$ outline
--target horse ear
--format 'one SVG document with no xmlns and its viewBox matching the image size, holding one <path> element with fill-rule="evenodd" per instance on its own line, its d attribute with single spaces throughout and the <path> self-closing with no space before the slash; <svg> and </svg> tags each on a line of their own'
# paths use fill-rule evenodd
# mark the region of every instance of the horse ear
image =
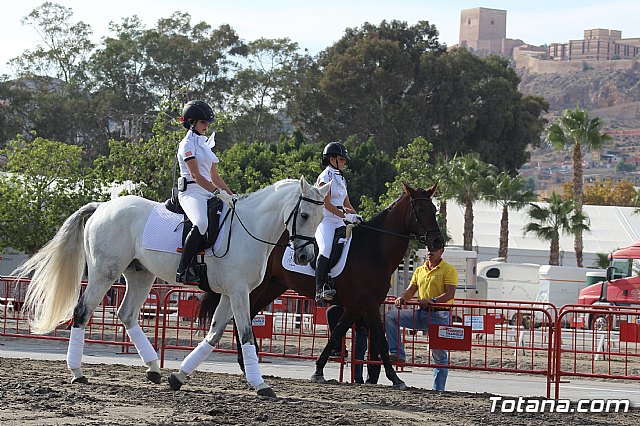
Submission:
<svg viewBox="0 0 640 426">
<path fill-rule="evenodd" d="M 428 193 L 430 197 L 432 197 L 436 190 L 438 185 L 438 182 L 435 182 L 433 186 L 427 190 L 427 194 Z"/>
<path fill-rule="evenodd" d="M 304 175 L 301 175 L 300 182 L 301 191 L 303 192 L 307 192 L 306 191 L 310 185 L 309 184 L 305 178 Z"/>
<path fill-rule="evenodd" d="M 328 183 L 318 188 L 317 189 L 322 197 L 324 198 L 329 192 L 331 188 L 331 182 Z"/>
<path fill-rule="evenodd" d="M 403 189 L 405 194 L 410 195 L 416 191 L 407 184 L 403 182 L 402 185 L 403 185 Z"/>
</svg>

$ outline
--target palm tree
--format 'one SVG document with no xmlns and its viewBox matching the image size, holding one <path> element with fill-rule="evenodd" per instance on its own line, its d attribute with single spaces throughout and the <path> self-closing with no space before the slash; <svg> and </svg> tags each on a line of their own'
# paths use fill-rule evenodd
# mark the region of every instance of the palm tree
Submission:
<svg viewBox="0 0 640 426">
<path fill-rule="evenodd" d="M 583 149 L 588 150 L 599 149 L 612 138 L 599 132 L 604 122 L 598 117 L 590 120 L 586 110 L 576 107 L 575 110 L 564 110 L 558 122 L 548 127 L 546 131 L 546 141 L 555 148 L 559 150 L 572 147 L 573 151 L 572 159 L 573 165 L 573 195 L 575 210 L 581 213 L 583 204 L 583 171 L 582 167 L 583 155 Z M 574 245 L 577 266 L 583 267 L 583 244 L 582 233 L 579 229 L 575 234 L 575 241 Z"/>
<path fill-rule="evenodd" d="M 438 183 L 437 191 L 435 195 L 438 200 L 438 224 L 447 242 L 450 239 L 447 227 L 447 201 L 454 198 L 450 176 L 452 168 L 453 160 L 449 160 L 446 155 L 442 153 L 438 153 L 435 157 L 433 165 L 432 165 L 429 173 L 433 181 Z"/>
<path fill-rule="evenodd" d="M 494 205 L 500 205 L 502 208 L 502 213 L 500 227 L 498 257 L 504 258 L 506 262 L 508 253 L 509 223 L 509 210 L 512 209 L 517 211 L 522 209 L 529 203 L 536 200 L 536 196 L 531 190 L 525 190 L 525 182 L 521 176 L 511 176 L 505 170 L 497 175 L 490 175 L 482 184 L 487 186 L 482 190 L 485 195 L 485 199 Z"/>
<path fill-rule="evenodd" d="M 472 153 L 453 159 L 450 174 L 451 191 L 454 199 L 465 206 L 463 241 L 463 249 L 468 250 L 473 250 L 473 202 L 481 199 L 483 192 L 483 187 L 482 182 L 492 173 L 496 174 L 496 168 L 492 165 L 481 161 L 477 154 Z"/>
<path fill-rule="evenodd" d="M 545 200 L 549 203 L 548 207 L 543 207 L 536 204 L 532 203 L 529 212 L 529 216 L 534 222 L 528 223 L 524 229 L 525 234 L 531 232 L 541 239 L 550 241 L 550 253 L 549 264 L 559 266 L 559 240 L 562 233 L 574 236 L 577 231 L 589 230 L 589 221 L 587 216 L 581 211 L 576 210 L 573 200 L 563 200 L 559 194 L 553 192 L 550 198 Z"/>
</svg>

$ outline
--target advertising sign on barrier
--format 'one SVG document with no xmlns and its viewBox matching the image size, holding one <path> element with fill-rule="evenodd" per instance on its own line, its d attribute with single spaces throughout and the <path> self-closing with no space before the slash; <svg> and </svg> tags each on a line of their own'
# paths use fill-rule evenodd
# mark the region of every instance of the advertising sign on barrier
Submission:
<svg viewBox="0 0 640 426">
<path fill-rule="evenodd" d="M 488 314 L 484 315 L 465 315 L 463 318 L 463 325 L 471 327 L 472 331 L 476 333 L 480 333 L 495 334 L 495 327 L 496 323 L 500 321 L 500 314 L 498 314 L 498 318 L 496 318 L 496 314 Z"/>
<path fill-rule="evenodd" d="M 252 321 L 253 330 L 255 338 L 272 338 L 273 334 L 273 316 L 270 314 L 257 314 Z"/>
<path fill-rule="evenodd" d="M 326 307 L 317 306 L 315 309 L 314 314 L 314 323 L 317 325 L 326 325 L 328 324 L 326 314 L 328 308 Z"/>
<path fill-rule="evenodd" d="M 276 298 L 272 303 L 274 312 L 275 311 L 284 311 L 286 310 L 286 306 L 284 300 L 279 298 Z"/>
<path fill-rule="evenodd" d="M 635 343 L 640 342 L 640 325 L 636 322 L 632 322 L 620 321 L 619 325 L 620 341 L 625 342 Z"/>
<path fill-rule="evenodd" d="M 451 350 L 470 351 L 471 349 L 471 344 L 472 326 L 463 326 L 441 325 L 431 324 L 429 327 L 429 344 L 431 349 Z"/>
</svg>

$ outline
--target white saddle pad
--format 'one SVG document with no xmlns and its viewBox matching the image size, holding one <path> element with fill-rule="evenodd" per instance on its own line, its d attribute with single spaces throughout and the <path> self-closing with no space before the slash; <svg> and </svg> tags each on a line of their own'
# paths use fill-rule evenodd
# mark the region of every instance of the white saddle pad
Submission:
<svg viewBox="0 0 640 426">
<path fill-rule="evenodd" d="M 308 264 L 303 266 L 295 263 L 294 258 L 294 252 L 289 245 L 285 250 L 282 260 L 282 266 L 287 270 L 311 276 L 315 276 L 315 270 Z M 334 278 L 338 276 L 343 271 L 349 250 L 350 245 L 352 238 L 349 238 L 345 243 L 341 256 L 335 266 L 330 270 L 330 276 Z M 340 242 L 345 241 L 344 239 L 340 239 Z"/>
<path fill-rule="evenodd" d="M 182 247 L 183 215 L 174 213 L 166 209 L 163 203 L 159 203 L 154 209 L 147 220 L 143 233 L 142 245 L 146 249 L 174 253 L 178 253 L 177 250 Z M 209 249 L 205 249 L 205 256 L 212 256 L 214 251 L 217 251 L 221 246 L 227 223 L 225 222 L 217 237 L 213 250 Z M 229 206 L 225 204 L 221 212 L 221 217 L 225 216 Z"/>
</svg>

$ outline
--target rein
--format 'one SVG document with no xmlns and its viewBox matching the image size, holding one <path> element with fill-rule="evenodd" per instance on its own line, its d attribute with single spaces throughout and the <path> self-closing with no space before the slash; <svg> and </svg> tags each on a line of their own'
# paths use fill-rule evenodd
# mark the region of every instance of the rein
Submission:
<svg viewBox="0 0 640 426">
<path fill-rule="evenodd" d="M 250 236 L 255 240 L 270 245 L 281 247 L 286 247 L 297 238 L 307 242 L 299 248 L 303 248 L 309 245 L 315 243 L 315 237 L 310 237 L 302 235 L 298 235 L 296 232 L 296 227 L 297 213 L 299 210 L 300 204 L 303 200 L 317 205 L 323 205 L 324 201 L 313 200 L 313 199 L 300 195 L 296 205 L 289 215 L 284 225 L 287 226 L 293 217 L 292 232 L 292 236 L 289 238 L 289 242 L 285 244 L 270 242 L 257 237 L 250 232 L 236 212 L 235 207 L 235 203 L 231 209 L 233 213 L 231 223 L 233 222 L 233 217 L 237 217 L 238 221 L 246 232 Z M 229 249 L 231 230 L 231 224 L 229 233 L 226 255 Z"/>
<path fill-rule="evenodd" d="M 409 234 L 407 235 L 385 230 L 385 229 L 378 228 L 363 224 L 358 224 L 357 226 L 367 229 L 390 235 L 411 240 L 417 241 L 425 245 L 427 241 L 427 236 L 429 232 L 433 232 L 437 231 L 440 232 L 440 228 L 427 228 L 417 216 L 413 207 L 413 203 L 416 201 L 425 200 L 430 200 L 423 197 L 414 199 L 410 198 L 412 217 L 414 217 L 417 223 L 425 230 L 423 235 L 413 235 Z"/>
</svg>

